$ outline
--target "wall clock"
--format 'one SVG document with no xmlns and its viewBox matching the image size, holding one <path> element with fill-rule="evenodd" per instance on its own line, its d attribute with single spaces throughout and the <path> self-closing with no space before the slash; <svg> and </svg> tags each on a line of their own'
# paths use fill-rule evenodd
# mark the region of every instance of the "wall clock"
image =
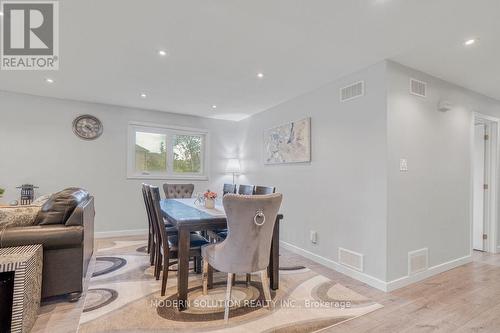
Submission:
<svg viewBox="0 0 500 333">
<path fill-rule="evenodd" d="M 91 115 L 79 115 L 73 122 L 73 131 L 76 135 L 82 139 L 87 140 L 94 140 L 98 138 L 102 134 L 103 130 L 103 125 L 99 119 Z"/>
</svg>

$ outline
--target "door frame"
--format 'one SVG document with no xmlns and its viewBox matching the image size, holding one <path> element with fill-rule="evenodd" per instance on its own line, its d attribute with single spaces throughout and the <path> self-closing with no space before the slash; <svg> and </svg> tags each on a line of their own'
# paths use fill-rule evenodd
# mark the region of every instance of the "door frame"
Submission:
<svg viewBox="0 0 500 333">
<path fill-rule="evenodd" d="M 484 220 L 485 222 L 484 229 L 488 237 L 484 245 L 485 252 L 494 253 L 499 253 L 499 247 L 497 246 L 498 230 L 498 224 L 497 220 L 498 212 L 498 204 L 497 200 L 498 196 L 499 157 L 500 155 L 498 142 L 500 135 L 500 119 L 482 114 L 474 111 L 472 126 L 473 131 L 472 136 L 474 136 L 475 126 L 478 121 L 482 122 L 486 124 L 486 134 L 490 137 L 486 143 L 485 154 L 485 183 L 488 184 L 488 188 L 485 192 L 484 197 Z M 473 250 L 473 211 L 471 211 L 471 236 L 470 238 L 471 254 Z M 471 145 L 471 165 L 472 167 L 471 174 L 473 174 L 474 161 L 473 157 L 474 151 L 474 144 Z M 473 207 L 473 188 L 471 188 L 472 194 L 472 200 L 471 207 Z M 470 182 L 473 183 L 473 176 Z"/>
</svg>

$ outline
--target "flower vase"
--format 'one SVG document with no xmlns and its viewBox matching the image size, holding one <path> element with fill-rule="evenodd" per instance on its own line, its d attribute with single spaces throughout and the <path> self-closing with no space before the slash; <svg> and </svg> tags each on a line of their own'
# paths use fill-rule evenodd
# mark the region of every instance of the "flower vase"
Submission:
<svg viewBox="0 0 500 333">
<path fill-rule="evenodd" d="M 205 208 L 210 209 L 214 209 L 215 205 L 215 201 L 214 199 L 206 198 L 205 203 Z"/>
</svg>

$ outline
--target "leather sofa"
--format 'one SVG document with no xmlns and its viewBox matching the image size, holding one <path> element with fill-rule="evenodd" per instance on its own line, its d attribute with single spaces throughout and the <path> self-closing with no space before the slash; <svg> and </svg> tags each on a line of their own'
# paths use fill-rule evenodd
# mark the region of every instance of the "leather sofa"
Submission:
<svg viewBox="0 0 500 333">
<path fill-rule="evenodd" d="M 94 198 L 84 190 L 76 188 L 69 188 L 52 195 L 48 201 L 43 205 L 35 220 L 35 225 L 8 228 L 4 230 L 0 236 L 0 247 L 9 247 L 33 244 L 43 244 L 43 252 L 42 298 L 64 295 L 68 295 L 70 300 L 76 300 L 80 297 L 83 290 L 83 281 L 86 275 L 88 266 L 93 254 L 94 242 Z"/>
</svg>

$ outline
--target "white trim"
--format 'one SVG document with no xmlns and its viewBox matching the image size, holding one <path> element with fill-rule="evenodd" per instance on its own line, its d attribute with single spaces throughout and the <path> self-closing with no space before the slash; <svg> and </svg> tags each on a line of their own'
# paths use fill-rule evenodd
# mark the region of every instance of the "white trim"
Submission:
<svg viewBox="0 0 500 333">
<path fill-rule="evenodd" d="M 294 253 L 298 254 L 334 270 L 353 278 L 369 285 L 382 291 L 386 291 L 386 282 L 365 273 L 350 268 L 330 259 L 324 257 L 303 249 L 296 246 L 288 243 L 284 241 L 280 241 L 280 245 L 284 248 Z"/>
<path fill-rule="evenodd" d="M 148 234 L 148 229 L 136 229 L 132 230 L 119 230 L 111 231 L 95 232 L 94 235 L 96 239 L 105 238 L 115 237 L 132 236 L 143 236 Z"/>
<path fill-rule="evenodd" d="M 477 119 L 485 121 L 487 128 L 487 133 L 490 139 L 487 145 L 487 159 L 485 167 L 485 182 L 490 186 L 485 196 L 485 230 L 489 238 L 485 243 L 485 250 L 490 253 L 498 253 L 497 243 L 498 239 L 498 204 L 497 200 L 498 196 L 499 173 L 500 161 L 499 163 L 500 151 L 500 147 L 499 143 L 500 137 L 500 119 L 498 118 L 482 114 L 474 111 L 472 125 L 472 138 L 474 134 L 474 125 Z M 472 242 L 473 236 L 473 222 L 472 218 L 473 210 L 471 212 L 471 254 L 473 250 Z M 471 154 L 474 154 L 474 147 L 471 140 Z M 471 210 L 473 209 L 473 196 L 471 193 Z M 474 166 L 471 158 L 471 171 Z M 473 192 L 472 187 L 470 192 Z"/>
<path fill-rule="evenodd" d="M 303 249 L 284 241 L 280 241 L 280 245 L 284 248 L 292 252 L 303 256 L 318 263 L 357 280 L 367 284 L 377 289 L 388 292 L 401 288 L 408 285 L 425 279 L 435 275 L 468 263 L 472 262 L 472 255 L 468 255 L 463 257 L 451 260 L 431 267 L 425 271 L 417 273 L 411 276 L 405 276 L 388 282 L 384 281 L 365 273 L 360 272 L 342 265 L 332 260 Z"/>
<path fill-rule="evenodd" d="M 134 121 L 130 121 L 129 120 L 128 125 L 142 127 L 152 127 L 177 130 L 182 131 L 200 133 L 205 133 L 205 134 L 209 133 L 209 129 L 205 129 L 186 127 L 171 125 L 167 125 L 163 124 L 153 123 Z"/>
<path fill-rule="evenodd" d="M 433 266 L 426 270 L 415 274 L 410 276 L 406 276 L 390 281 L 386 283 L 386 291 L 389 292 L 403 287 L 425 279 L 435 275 L 449 270 L 468 263 L 472 262 L 472 255 L 468 255 L 463 257 L 452 260 Z"/>
</svg>

